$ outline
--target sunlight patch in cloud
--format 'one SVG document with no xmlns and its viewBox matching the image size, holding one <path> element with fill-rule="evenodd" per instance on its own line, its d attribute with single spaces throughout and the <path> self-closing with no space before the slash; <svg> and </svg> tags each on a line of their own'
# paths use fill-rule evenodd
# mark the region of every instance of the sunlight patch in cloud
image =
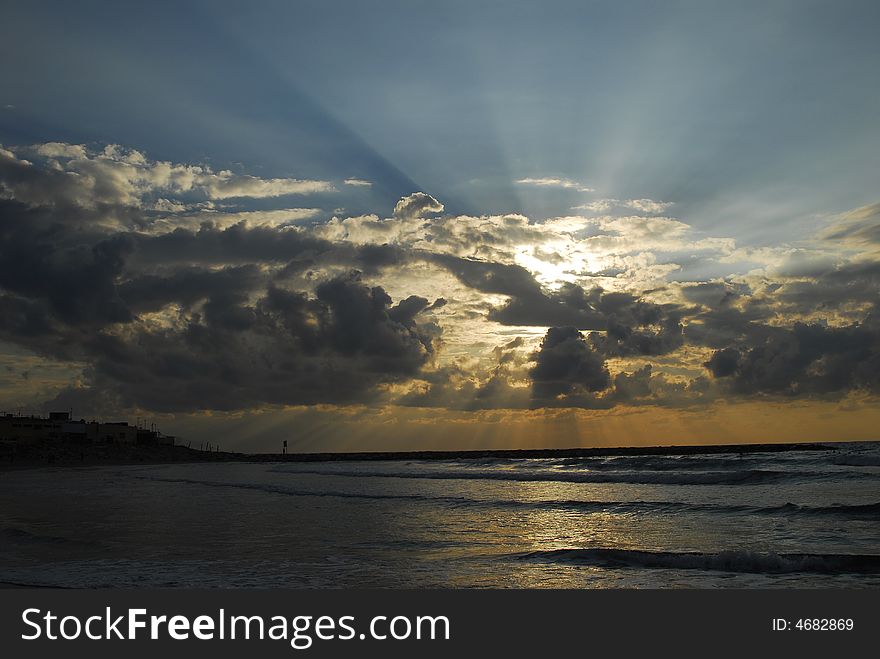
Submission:
<svg viewBox="0 0 880 659">
<path fill-rule="evenodd" d="M 516 184 L 547 188 L 553 188 L 570 189 L 582 192 L 593 192 L 594 189 L 576 181 L 570 179 L 557 177 L 529 177 L 516 180 Z"/>
<path fill-rule="evenodd" d="M 393 213 L 395 218 L 404 219 L 415 219 L 439 213 L 444 210 L 444 205 L 430 195 L 423 192 L 416 192 L 408 196 L 401 198 L 395 206 Z"/>
<path fill-rule="evenodd" d="M 195 187 L 203 188 L 210 199 L 225 199 L 237 197 L 251 197 L 258 198 L 319 193 L 320 192 L 332 192 L 336 189 L 329 182 L 285 178 L 265 179 L 247 175 L 236 175 L 229 171 L 222 171 L 215 174 L 211 173 L 203 175 L 196 180 Z"/>
<path fill-rule="evenodd" d="M 288 208 L 284 209 L 229 212 L 214 210 L 201 210 L 196 212 L 166 216 L 157 219 L 145 230 L 150 233 L 162 233 L 179 229 L 198 230 L 200 226 L 207 222 L 218 228 L 224 228 L 241 223 L 249 227 L 268 227 L 281 228 L 303 220 L 313 219 L 321 214 L 323 210 L 316 208 Z"/>
<path fill-rule="evenodd" d="M 602 199 L 572 207 L 572 210 L 577 210 L 601 213 L 606 213 L 618 210 L 633 211 L 655 215 L 663 213 L 674 204 L 670 202 L 664 202 L 647 199 L 633 199 L 629 200 L 609 199 Z"/>
</svg>

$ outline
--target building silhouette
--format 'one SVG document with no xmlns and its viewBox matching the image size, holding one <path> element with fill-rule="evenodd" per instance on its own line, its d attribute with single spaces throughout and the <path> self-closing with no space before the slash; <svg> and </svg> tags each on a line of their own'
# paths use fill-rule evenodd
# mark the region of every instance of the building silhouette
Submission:
<svg viewBox="0 0 880 659">
<path fill-rule="evenodd" d="M 70 412 L 50 412 L 47 416 L 7 413 L 0 416 L 0 440 L 9 440 L 18 442 L 59 441 L 89 444 L 165 445 L 175 446 L 175 436 L 163 434 L 153 427 L 146 428 L 123 421 L 113 422 L 74 420 Z"/>
</svg>

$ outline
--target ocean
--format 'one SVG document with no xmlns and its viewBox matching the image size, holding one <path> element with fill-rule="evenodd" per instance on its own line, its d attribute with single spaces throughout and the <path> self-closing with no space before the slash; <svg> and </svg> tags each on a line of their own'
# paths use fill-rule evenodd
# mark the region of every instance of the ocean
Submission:
<svg viewBox="0 0 880 659">
<path fill-rule="evenodd" d="M 553 588 L 880 587 L 880 443 L 826 444 L 823 451 L 688 455 L 618 455 L 578 458 L 183 464 L 21 470 L 0 473 L 0 583 L 74 587 Z"/>
</svg>

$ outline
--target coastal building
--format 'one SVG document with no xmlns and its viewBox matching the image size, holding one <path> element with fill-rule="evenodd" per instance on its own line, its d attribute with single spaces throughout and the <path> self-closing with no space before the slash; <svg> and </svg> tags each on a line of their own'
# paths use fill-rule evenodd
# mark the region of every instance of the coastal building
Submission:
<svg viewBox="0 0 880 659">
<path fill-rule="evenodd" d="M 109 422 L 105 423 L 97 423 L 97 443 L 137 444 L 138 428 L 130 425 L 126 422 Z"/>
<path fill-rule="evenodd" d="M 139 445 L 158 445 L 158 432 L 149 429 L 141 428 L 137 428 L 136 443 Z"/>
<path fill-rule="evenodd" d="M 92 444 L 155 445 L 175 446 L 175 437 L 163 434 L 154 428 L 148 429 L 123 421 L 115 422 L 87 421 L 83 419 L 73 420 L 70 412 L 52 412 L 45 416 L 38 415 L 6 414 L 0 415 L 0 440 L 24 442 L 53 440 Z"/>
<path fill-rule="evenodd" d="M 22 441 L 35 441 L 49 439 L 61 439 L 63 435 L 63 425 L 71 419 L 68 412 L 52 412 L 48 417 L 36 416 L 26 416 L 7 414 L 0 416 L 0 438 L 7 439 L 16 439 Z"/>
</svg>

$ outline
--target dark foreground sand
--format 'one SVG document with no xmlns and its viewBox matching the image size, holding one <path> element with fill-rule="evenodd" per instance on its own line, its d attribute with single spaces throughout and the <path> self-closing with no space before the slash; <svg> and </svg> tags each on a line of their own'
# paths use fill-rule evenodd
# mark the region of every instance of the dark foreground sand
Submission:
<svg viewBox="0 0 880 659">
<path fill-rule="evenodd" d="M 445 451 L 381 452 L 253 454 L 196 450 L 181 446 L 83 445 L 60 441 L 18 442 L 0 441 L 0 471 L 52 467 L 84 467 L 111 465 L 223 462 L 310 462 L 388 460 L 425 460 L 557 458 L 597 457 L 615 455 L 689 455 L 726 453 L 779 452 L 829 449 L 829 445 L 818 443 L 784 444 L 748 444 L 730 445 L 547 449 Z"/>
</svg>

